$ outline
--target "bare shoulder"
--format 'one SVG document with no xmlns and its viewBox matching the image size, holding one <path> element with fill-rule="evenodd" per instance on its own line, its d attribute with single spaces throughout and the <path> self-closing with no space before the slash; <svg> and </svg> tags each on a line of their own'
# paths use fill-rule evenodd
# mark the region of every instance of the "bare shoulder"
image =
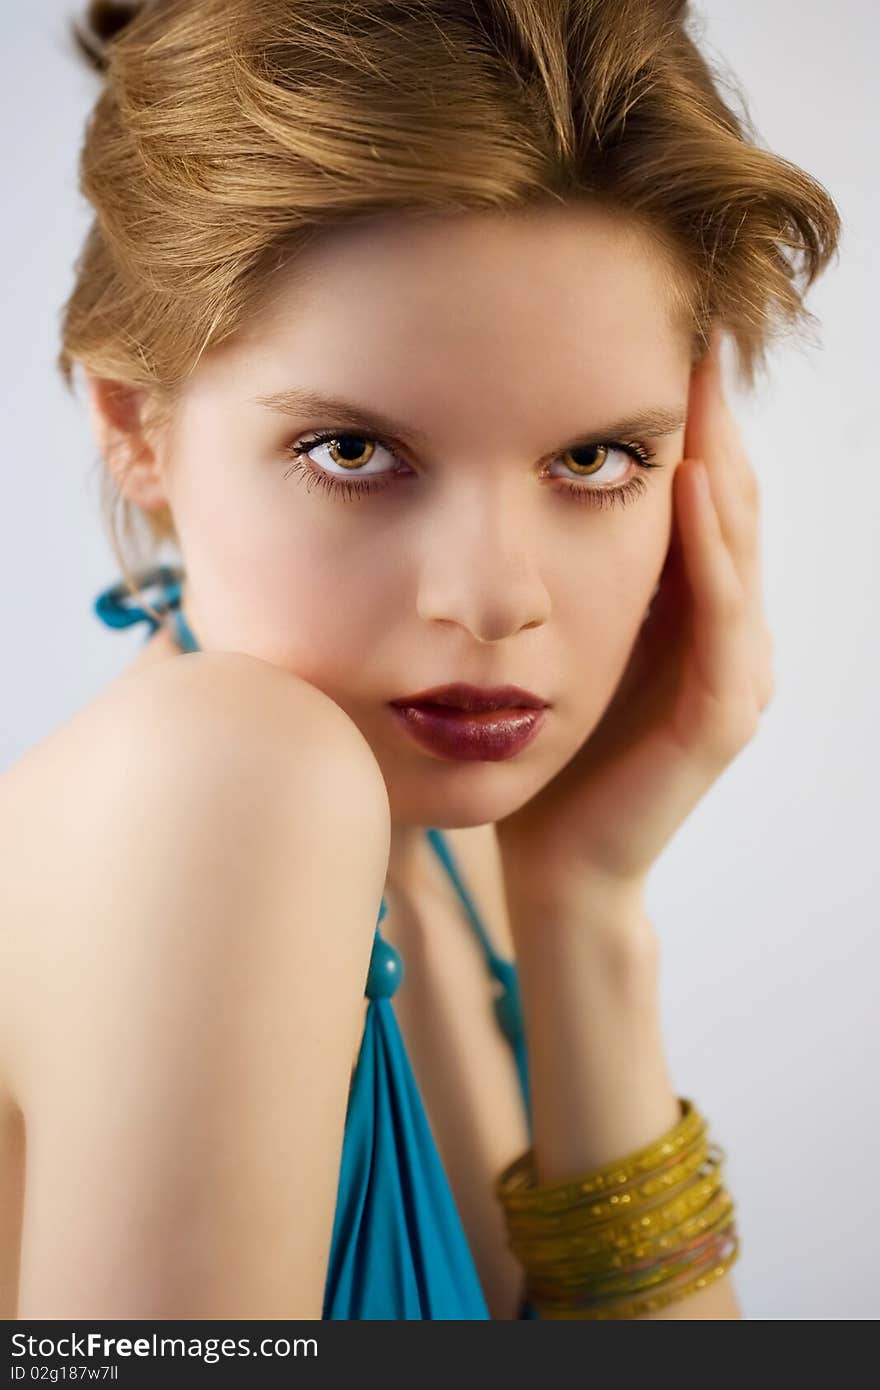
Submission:
<svg viewBox="0 0 880 1390">
<path fill-rule="evenodd" d="M 0 830 L 6 851 L 18 850 L 33 833 L 54 835 L 59 849 L 75 834 L 80 812 L 87 812 L 108 777 L 151 764 L 164 771 L 164 759 L 171 757 L 183 776 L 190 761 L 210 753 L 209 767 L 239 754 L 248 761 L 262 750 L 275 762 L 293 754 L 299 766 L 304 758 L 313 760 L 327 776 L 346 772 L 372 779 L 378 791 L 384 791 L 384 781 L 368 743 L 348 715 L 324 693 L 305 680 L 257 658 L 234 652 L 199 652 L 126 670 L 61 726 L 33 746 L 0 776 Z"/>
<path fill-rule="evenodd" d="M 330 762 L 337 747 L 344 762 L 354 759 L 356 766 L 375 764 L 371 749 L 353 722 L 335 702 L 307 681 L 258 658 L 235 652 L 199 652 L 128 668 L 57 729 L 26 751 L 0 778 L 0 817 L 16 817 L 39 805 L 41 819 L 59 798 L 76 800 L 86 789 L 85 777 L 107 763 L 115 762 L 129 738 L 156 757 L 170 745 L 178 755 L 188 746 L 200 750 L 206 739 L 214 739 L 221 728 L 259 741 L 262 734 L 276 754 L 292 746 L 310 748 Z"/>
<path fill-rule="evenodd" d="M 48 1036 L 62 1011 L 51 999 L 100 951 L 101 913 L 90 909 L 100 886 L 106 905 L 116 892 L 120 929 L 137 914 L 123 911 L 126 898 L 162 894 L 155 865 L 167 863 L 176 839 L 192 854 L 202 847 L 193 839 L 202 827 L 207 853 L 226 836 L 231 846 L 250 830 L 256 839 L 272 815 L 277 830 L 283 806 L 300 822 L 299 808 L 305 809 L 317 853 L 328 834 L 327 814 L 358 814 L 377 855 L 387 835 L 387 794 L 382 776 L 368 743 L 342 709 L 308 682 L 248 655 L 222 652 L 196 653 L 125 672 L 64 724 L 28 751 L 0 777 L 0 1090 L 8 1089 L 27 1018 L 39 1019 Z M 281 834 L 265 835 L 267 856 L 281 848 Z M 125 874 L 129 880 L 109 887 L 109 879 Z"/>
</svg>

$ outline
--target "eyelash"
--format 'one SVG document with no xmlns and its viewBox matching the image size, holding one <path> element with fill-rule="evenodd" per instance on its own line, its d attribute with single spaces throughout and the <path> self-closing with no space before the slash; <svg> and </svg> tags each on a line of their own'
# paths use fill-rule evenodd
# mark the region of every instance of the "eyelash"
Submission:
<svg viewBox="0 0 880 1390">
<path fill-rule="evenodd" d="M 371 482 L 355 477 L 341 479 L 309 463 L 305 455 L 322 444 L 346 438 L 353 438 L 379 444 L 397 459 L 397 454 L 391 444 L 380 437 L 351 431 L 327 430 L 288 446 L 286 451 L 294 457 L 295 463 L 285 472 L 284 478 L 300 473 L 309 485 L 313 481 L 329 493 L 350 500 L 355 496 L 382 491 L 390 483 L 383 481 Z M 643 476 L 636 474 L 624 484 L 594 488 L 560 479 L 563 489 L 577 500 L 599 508 L 626 504 L 646 491 L 647 483 Z M 600 445 L 627 452 L 643 470 L 665 466 L 654 461 L 656 452 L 643 443 L 602 440 L 573 446 L 564 452 Z M 395 474 L 375 475 L 391 479 Z"/>
</svg>

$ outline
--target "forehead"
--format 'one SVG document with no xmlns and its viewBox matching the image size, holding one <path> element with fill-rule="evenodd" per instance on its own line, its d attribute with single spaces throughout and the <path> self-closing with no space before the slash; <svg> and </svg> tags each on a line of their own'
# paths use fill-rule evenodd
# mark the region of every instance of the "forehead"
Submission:
<svg viewBox="0 0 880 1390">
<path fill-rule="evenodd" d="M 522 317 L 522 313 L 575 313 L 586 307 L 596 314 L 614 314 L 622 302 L 630 306 L 637 299 L 644 313 L 654 312 L 658 325 L 671 310 L 671 286 L 680 274 L 643 226 L 622 212 L 587 203 L 431 216 L 397 213 L 382 214 L 318 233 L 315 240 L 275 277 L 263 308 L 264 327 L 283 319 L 288 310 L 326 312 L 329 299 L 356 313 L 361 308 L 382 312 L 402 328 L 408 318 L 427 310 L 438 325 L 456 324 L 472 332 L 481 326 L 488 310 Z"/>
<path fill-rule="evenodd" d="M 593 395 L 604 408 L 646 379 L 674 397 L 690 353 L 685 328 L 676 315 L 673 291 L 676 269 L 643 229 L 620 213 L 593 205 L 551 207 L 427 216 L 385 214 L 318 233 L 314 241 L 271 277 L 264 301 L 245 331 L 226 349 L 227 364 L 248 378 L 242 385 L 262 393 L 302 385 L 399 399 L 401 380 L 407 383 L 407 401 L 430 400 L 439 392 L 460 405 L 491 383 L 494 400 L 507 409 L 524 391 L 540 389 L 545 407 Z"/>
</svg>

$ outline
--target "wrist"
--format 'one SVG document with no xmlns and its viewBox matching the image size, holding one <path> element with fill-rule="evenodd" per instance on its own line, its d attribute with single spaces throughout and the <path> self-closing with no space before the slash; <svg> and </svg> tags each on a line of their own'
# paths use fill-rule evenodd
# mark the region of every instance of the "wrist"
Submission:
<svg viewBox="0 0 880 1390">
<path fill-rule="evenodd" d="M 640 977 L 654 981 L 659 967 L 659 940 L 646 908 L 644 882 L 610 881 L 600 876 L 584 879 L 577 887 L 557 882 L 551 886 L 519 870 L 504 875 L 507 914 L 517 959 L 524 965 L 537 954 L 564 960 L 572 950 L 580 960 L 586 950 L 600 973 L 609 968 L 615 973 L 625 966 L 628 977 L 634 970 Z"/>
<path fill-rule="evenodd" d="M 630 879 L 614 878 L 595 870 L 584 870 L 575 875 L 534 867 L 520 857 L 506 858 L 502 853 L 501 863 L 505 892 L 511 909 L 516 904 L 524 911 L 555 922 L 584 922 L 591 920 L 639 921 L 645 918 L 646 878 Z"/>
</svg>

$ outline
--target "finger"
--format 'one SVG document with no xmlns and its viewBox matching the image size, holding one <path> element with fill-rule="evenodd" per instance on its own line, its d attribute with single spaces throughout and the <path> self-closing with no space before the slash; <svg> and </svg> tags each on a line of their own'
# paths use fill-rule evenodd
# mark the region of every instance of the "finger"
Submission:
<svg viewBox="0 0 880 1390">
<path fill-rule="evenodd" d="M 761 589 L 759 490 L 756 477 L 750 465 L 736 421 L 725 397 L 720 357 L 721 333 L 716 329 L 712 339 L 712 349 L 693 376 L 689 401 L 685 456 L 702 459 L 708 468 L 712 497 L 723 536 L 743 585 L 758 609 Z"/>
<path fill-rule="evenodd" d="M 714 466 L 709 471 L 710 489 L 723 534 L 745 594 L 752 637 L 753 667 L 757 690 L 772 689 L 772 676 L 767 675 L 772 665 L 772 641 L 769 635 L 764 607 L 762 563 L 760 495 L 757 477 L 749 462 L 738 426 L 725 394 L 720 355 L 721 335 L 719 331 L 713 341 L 714 350 L 712 367 L 703 383 L 708 401 L 707 413 L 712 422 L 717 448 L 713 455 Z M 762 708 L 768 700 L 762 695 L 759 702 Z"/>
<path fill-rule="evenodd" d="M 693 657 L 706 693 L 722 705 L 736 704 L 749 698 L 752 689 L 751 672 L 751 646 L 747 597 L 725 541 L 713 499 L 707 471 L 701 460 L 686 460 L 676 470 L 675 482 L 684 565 L 691 593 L 693 620 Z"/>
<path fill-rule="evenodd" d="M 737 632 L 730 646 L 730 655 L 725 674 L 717 678 L 728 683 L 729 696 L 748 707 L 747 682 L 751 687 L 751 705 L 759 712 L 764 710 L 772 698 L 774 690 L 773 663 L 773 642 L 766 618 L 761 574 L 760 519 L 758 510 L 739 494 L 731 503 L 737 518 L 733 528 L 728 524 L 726 533 L 717 494 L 729 485 L 729 474 L 720 468 L 712 476 L 707 473 L 711 504 L 710 512 L 703 524 L 709 537 L 717 527 L 739 583 L 741 602 Z M 717 656 L 707 658 L 714 662 L 716 671 L 721 670 Z"/>
<path fill-rule="evenodd" d="M 700 459 L 706 461 L 714 446 L 716 434 L 711 417 L 712 402 L 710 392 L 717 375 L 720 343 L 720 332 L 716 328 L 711 335 L 709 349 L 702 359 L 693 367 L 690 379 L 685 432 L 683 443 L 683 457 L 687 459 Z"/>
</svg>

